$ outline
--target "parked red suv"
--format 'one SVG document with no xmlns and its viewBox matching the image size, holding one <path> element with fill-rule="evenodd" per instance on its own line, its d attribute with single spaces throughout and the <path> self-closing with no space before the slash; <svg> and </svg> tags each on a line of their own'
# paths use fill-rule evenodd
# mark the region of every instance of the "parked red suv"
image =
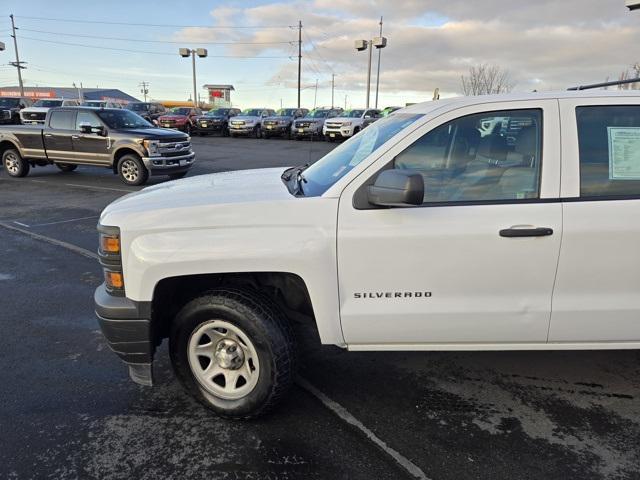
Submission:
<svg viewBox="0 0 640 480">
<path fill-rule="evenodd" d="M 190 107 L 176 107 L 169 110 L 167 114 L 163 115 L 158 118 L 159 127 L 176 129 L 190 134 L 194 127 L 196 119 L 196 117 L 202 115 L 202 111 L 198 108 Z"/>
</svg>

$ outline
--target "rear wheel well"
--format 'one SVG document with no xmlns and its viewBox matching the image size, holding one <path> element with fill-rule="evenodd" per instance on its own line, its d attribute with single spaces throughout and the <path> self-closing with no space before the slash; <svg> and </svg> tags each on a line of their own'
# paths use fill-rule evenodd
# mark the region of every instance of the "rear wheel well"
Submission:
<svg viewBox="0 0 640 480">
<path fill-rule="evenodd" d="M 306 284 L 302 278 L 295 274 L 284 272 L 251 272 L 245 273 L 207 274 L 173 277 L 160 280 L 154 290 L 152 305 L 152 316 L 154 335 L 158 344 L 169 335 L 171 324 L 179 310 L 189 301 L 215 288 L 232 286 L 238 289 L 245 289 L 267 297 L 277 305 L 292 325 L 304 327 L 305 334 L 310 333 L 319 340 L 318 332 L 314 313 Z"/>
<path fill-rule="evenodd" d="M 115 175 L 118 173 L 118 164 L 120 160 L 123 156 L 132 154 L 140 158 L 140 153 L 130 148 L 121 148 L 115 152 L 114 157 L 112 168 Z"/>
<path fill-rule="evenodd" d="M 0 142 L 0 157 L 3 155 L 6 150 L 13 149 L 19 151 L 19 148 L 12 142 L 7 140 L 3 140 L 5 141 Z"/>
</svg>

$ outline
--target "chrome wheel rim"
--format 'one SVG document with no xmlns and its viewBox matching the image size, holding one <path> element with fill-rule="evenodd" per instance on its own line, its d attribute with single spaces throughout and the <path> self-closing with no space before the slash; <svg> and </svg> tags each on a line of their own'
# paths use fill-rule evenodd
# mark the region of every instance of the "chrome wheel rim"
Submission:
<svg viewBox="0 0 640 480">
<path fill-rule="evenodd" d="M 20 163 L 18 157 L 13 153 L 8 153 L 5 157 L 5 167 L 7 171 L 11 174 L 18 174 L 20 169 Z"/>
<path fill-rule="evenodd" d="M 201 387 L 208 393 L 216 397 L 227 400 L 235 400 L 245 397 L 254 389 L 258 381 L 260 369 L 258 357 L 255 347 L 246 334 L 240 329 L 231 323 L 221 320 L 211 320 L 199 326 L 192 334 L 188 343 L 188 359 L 191 370 Z"/>
<path fill-rule="evenodd" d="M 127 181 L 134 182 L 138 179 L 139 174 L 139 170 L 137 164 L 132 160 L 126 160 L 122 163 L 121 170 L 122 175 Z"/>
</svg>

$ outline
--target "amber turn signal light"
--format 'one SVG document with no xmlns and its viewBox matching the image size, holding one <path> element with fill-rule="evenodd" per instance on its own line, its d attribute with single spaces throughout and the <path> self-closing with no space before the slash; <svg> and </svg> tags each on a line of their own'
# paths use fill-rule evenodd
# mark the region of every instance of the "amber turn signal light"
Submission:
<svg viewBox="0 0 640 480">
<path fill-rule="evenodd" d="M 122 289 L 124 286 L 123 276 L 121 272 L 117 272 L 105 270 L 105 283 L 108 288 L 113 289 Z"/>
<path fill-rule="evenodd" d="M 120 242 L 118 237 L 109 236 L 103 235 L 101 238 L 101 248 L 102 252 L 109 254 L 120 254 Z"/>
</svg>

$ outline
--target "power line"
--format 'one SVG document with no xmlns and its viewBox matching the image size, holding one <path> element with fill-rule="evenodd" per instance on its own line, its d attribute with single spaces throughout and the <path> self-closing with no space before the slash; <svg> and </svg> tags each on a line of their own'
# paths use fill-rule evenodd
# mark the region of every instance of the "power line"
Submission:
<svg viewBox="0 0 640 480">
<path fill-rule="evenodd" d="M 111 47 L 107 47 L 96 45 L 90 45 L 68 42 L 64 42 L 45 39 L 33 38 L 34 37 L 21 36 L 21 39 L 25 39 L 35 41 L 46 43 L 50 43 L 71 46 L 75 46 L 85 48 L 90 48 L 102 50 L 107 50 L 134 53 L 140 53 L 156 55 L 175 56 L 175 54 L 166 52 L 149 51 L 130 49 Z M 252 56 L 230 55 L 209 55 L 209 57 L 220 58 L 233 58 L 256 59 L 262 59 L 291 58 L 287 56 Z"/>
<path fill-rule="evenodd" d="M 131 38 L 100 36 L 83 34 L 75 34 L 60 32 L 47 31 L 21 28 L 20 31 L 57 35 L 85 38 L 90 38 L 108 40 L 125 41 L 151 43 L 174 44 L 184 44 L 185 41 L 152 40 L 150 40 Z M 244 42 L 240 41 L 232 42 L 206 42 L 198 41 L 198 44 L 211 45 L 258 45 L 281 44 L 292 44 L 292 41 L 253 42 Z"/>
<path fill-rule="evenodd" d="M 315 53 L 319 57 L 322 62 L 324 62 L 327 67 L 332 74 L 333 72 L 334 74 L 333 69 L 329 63 L 324 59 L 315 43 L 311 38 L 305 31 L 304 34 L 307 38 L 307 39 L 312 46 L 313 48 L 313 53 Z"/>
<path fill-rule="evenodd" d="M 117 25 L 130 26 L 153 27 L 195 28 L 220 29 L 268 29 L 295 28 L 289 25 L 219 25 L 194 25 L 172 24 L 162 24 L 140 23 L 122 22 L 104 21 L 80 19 L 60 18 L 53 18 L 29 16 L 21 16 L 18 18 L 25 19 L 59 22 L 93 24 Z"/>
</svg>

